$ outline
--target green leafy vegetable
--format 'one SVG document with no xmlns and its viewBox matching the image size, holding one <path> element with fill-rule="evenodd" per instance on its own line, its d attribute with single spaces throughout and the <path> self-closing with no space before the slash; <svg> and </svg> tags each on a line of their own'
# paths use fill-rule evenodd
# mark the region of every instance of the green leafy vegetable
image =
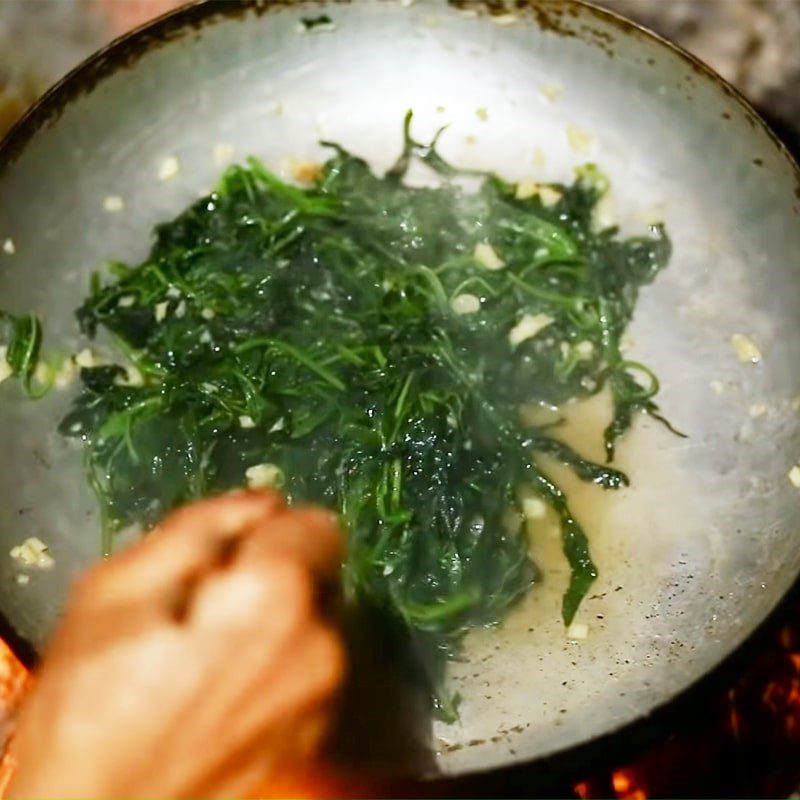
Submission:
<svg viewBox="0 0 800 800">
<path fill-rule="evenodd" d="M 660 226 L 646 236 L 622 240 L 615 229 L 595 230 L 592 213 L 608 182 L 595 167 L 584 168 L 573 185 L 549 186 L 549 202 L 489 174 L 470 174 L 478 189 L 467 190 L 462 173 L 411 136 L 408 115 L 402 156 L 384 177 L 375 175 L 364 161 L 335 145 L 317 181 L 308 189 L 286 184 L 255 159 L 225 172 L 216 190 L 158 229 L 149 258 L 136 267 L 115 264 L 109 285 L 96 284 L 77 317 L 90 338 L 101 326 L 111 333 L 143 380 L 132 386 L 121 366 L 82 370 L 83 389 L 60 430 L 83 441 L 86 467 L 101 506 L 107 538 L 129 523 L 153 524 L 177 504 L 245 484 L 248 470 L 267 463 L 283 476 L 289 500 L 311 501 L 338 508 L 349 537 L 344 579 L 350 594 L 394 616 L 421 643 L 438 709 L 446 718 L 455 716 L 457 700 L 440 691 L 442 657 L 453 653 L 466 630 L 499 621 L 537 579 L 522 521 L 521 489 L 532 490 L 554 509 L 562 523 L 563 547 L 573 575 L 563 601 L 563 620 L 569 624 L 597 573 L 584 531 L 571 515 L 566 496 L 537 463 L 536 454 L 547 454 L 570 466 L 580 478 L 611 490 L 627 484 L 626 476 L 610 467 L 589 462 L 557 439 L 557 427 L 523 425 L 519 407 L 532 401 L 554 406 L 610 388 L 615 414 L 604 436 L 609 460 L 637 410 L 657 416 L 655 377 L 646 367 L 623 359 L 619 341 L 633 313 L 638 291 L 667 263 L 671 244 Z M 16 373 L 27 379 L 38 347 L 38 324 L 16 321 L 8 356 Z M 405 171 L 416 158 L 441 176 L 437 188 L 412 188 L 404 183 Z"/>
<path fill-rule="evenodd" d="M 15 317 L 0 310 L 0 347 L 4 348 L 4 356 L 12 375 L 19 379 L 27 395 L 34 399 L 42 396 L 48 389 L 49 385 L 38 385 L 34 378 L 34 374 L 39 361 L 39 356 L 42 334 L 41 323 L 35 315 L 27 314 Z"/>
<path fill-rule="evenodd" d="M 326 13 L 315 17 L 305 17 L 301 18 L 302 29 L 307 30 L 312 30 L 316 28 L 328 29 L 331 28 L 334 24 L 332 20 Z"/>
</svg>

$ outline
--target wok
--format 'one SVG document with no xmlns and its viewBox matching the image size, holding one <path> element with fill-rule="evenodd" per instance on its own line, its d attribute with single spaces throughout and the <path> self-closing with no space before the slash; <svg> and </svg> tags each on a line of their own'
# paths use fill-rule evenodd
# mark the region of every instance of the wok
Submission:
<svg viewBox="0 0 800 800">
<path fill-rule="evenodd" d="M 798 168 L 751 108 L 723 81 L 684 52 L 616 16 L 579 2 L 462 3 L 406 2 L 203 4 L 187 7 L 118 41 L 82 65 L 44 97 L 0 147 L 0 239 L 13 238 L 16 253 L 0 255 L 0 305 L 12 311 L 34 310 L 45 319 L 48 345 L 72 352 L 81 348 L 73 318 L 91 271 L 110 258 L 134 262 L 146 255 L 152 229 L 212 186 L 231 147 L 236 159 L 253 153 L 285 175 L 289 158 L 319 159 L 319 139 L 335 140 L 384 169 L 400 151 L 402 114 L 413 108 L 416 138 L 424 139 L 445 123 L 441 154 L 460 165 L 493 169 L 512 180 L 570 180 L 576 164 L 596 161 L 612 178 L 612 201 L 604 211 L 626 231 L 641 231 L 656 218 L 664 220 L 675 247 L 671 264 L 642 295 L 631 331 L 631 357 L 651 363 L 661 379 L 660 407 L 689 438 L 681 440 L 644 417 L 619 450 L 618 464 L 630 474 L 632 486 L 610 499 L 590 485 L 570 488 L 577 515 L 589 532 L 601 575 L 578 615 L 589 629 L 585 640 L 568 639 L 557 612 L 566 574 L 554 537 L 535 536 L 531 548 L 546 578 L 504 625 L 469 637 L 463 661 L 452 664 L 451 679 L 464 697 L 457 725 L 433 724 L 437 770 L 454 776 L 571 751 L 663 707 L 719 664 L 761 624 L 799 575 L 798 492 L 786 475 L 800 455 L 800 217 Z M 99 556 L 99 521 L 75 451 L 54 431 L 69 402 L 70 390 L 54 392 L 38 402 L 25 401 L 10 383 L 0 387 L 0 541 L 3 553 L 31 535 L 46 540 L 57 564 L 21 587 L 12 558 L 0 556 L 0 608 L 18 645 L 38 652 L 53 627 L 73 576 Z M 577 412 L 567 435 L 583 453 L 600 458 L 597 421 L 607 410 L 599 403 Z M 742 362 L 731 342 L 737 333 L 758 345 L 760 363 Z M 169 182 L 157 178 L 163 158 L 178 157 L 181 171 Z M 306 30 L 300 20 L 324 14 L 334 23 Z M 103 210 L 108 195 L 124 199 L 122 213 Z"/>
</svg>

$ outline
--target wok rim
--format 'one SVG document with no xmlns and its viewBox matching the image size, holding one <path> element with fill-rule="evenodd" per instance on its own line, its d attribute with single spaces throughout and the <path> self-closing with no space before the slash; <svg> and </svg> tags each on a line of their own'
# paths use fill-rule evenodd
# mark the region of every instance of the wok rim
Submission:
<svg viewBox="0 0 800 800">
<path fill-rule="evenodd" d="M 470 770 L 457 775 L 397 781 L 381 788 L 386 797 L 502 796 L 513 797 L 563 794 L 564 788 L 599 767 L 608 772 L 630 762 L 677 724 L 685 725 L 704 711 L 702 700 L 740 673 L 749 656 L 769 639 L 790 605 L 800 601 L 800 571 L 793 582 L 754 629 L 711 668 L 655 708 L 600 735 L 556 751 L 487 768 Z M 0 140 L 0 176 L 13 164 L 39 132 L 56 122 L 64 109 L 120 70 L 129 69 L 151 51 L 222 20 L 254 12 L 260 14 L 309 3 L 322 7 L 350 0 L 192 0 L 116 38 L 86 58 L 48 89 L 25 113 Z M 708 80 L 737 105 L 751 123 L 761 129 L 784 160 L 796 183 L 795 194 L 800 201 L 800 166 L 793 153 L 742 93 L 703 61 L 669 39 L 613 11 L 598 6 L 588 0 L 517 0 L 509 7 L 500 0 L 447 0 L 448 6 L 481 8 L 491 15 L 519 12 L 565 9 L 567 14 L 584 11 L 613 26 L 623 37 L 640 36 L 656 48 L 673 53 L 702 78 Z M 19 660 L 28 668 L 33 668 L 41 657 L 32 643 L 16 631 L 4 611 L 0 608 L 0 636 Z"/>
</svg>

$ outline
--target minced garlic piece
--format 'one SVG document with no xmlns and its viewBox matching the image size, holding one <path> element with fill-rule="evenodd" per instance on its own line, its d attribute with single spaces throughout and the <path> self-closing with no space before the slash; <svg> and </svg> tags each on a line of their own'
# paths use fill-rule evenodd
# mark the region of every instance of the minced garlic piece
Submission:
<svg viewBox="0 0 800 800">
<path fill-rule="evenodd" d="M 90 348 L 85 348 L 73 357 L 74 362 L 78 367 L 85 368 L 91 368 L 97 365 L 97 360 L 93 352 Z"/>
<path fill-rule="evenodd" d="M 572 640 L 584 640 L 588 637 L 589 629 L 588 625 L 586 623 L 578 622 L 573 622 L 567 630 L 567 637 Z"/>
<path fill-rule="evenodd" d="M 115 381 L 115 385 L 139 387 L 144 385 L 144 377 L 140 370 L 136 367 L 131 365 L 125 368 L 125 375 L 117 378 Z"/>
<path fill-rule="evenodd" d="M 474 253 L 474 257 L 476 261 L 488 270 L 493 271 L 501 269 L 505 266 L 505 262 L 498 256 L 492 245 L 486 242 L 480 242 L 475 246 Z"/>
<path fill-rule="evenodd" d="M 35 567 L 41 569 L 51 569 L 54 565 L 55 561 L 50 554 L 48 546 L 41 540 L 37 537 L 30 537 L 20 545 L 13 547 L 10 551 L 10 557 L 26 567 Z"/>
<path fill-rule="evenodd" d="M 7 360 L 7 346 L 0 346 L 0 383 L 6 380 L 13 375 L 13 371 Z"/>
<path fill-rule="evenodd" d="M 54 387 L 58 389 L 64 389 L 70 386 L 77 376 L 78 370 L 74 359 L 71 357 L 65 360 L 56 371 L 54 376 L 53 383 Z"/>
<path fill-rule="evenodd" d="M 166 317 L 169 304 L 169 301 L 165 301 L 155 304 L 155 321 L 159 322 L 163 321 Z"/>
<path fill-rule="evenodd" d="M 126 207 L 123 198 L 118 195 L 107 195 L 103 201 L 103 209 L 109 213 L 116 213 L 121 212 Z"/>
<path fill-rule="evenodd" d="M 136 297 L 133 295 L 127 295 L 122 297 L 118 300 L 117 305 L 122 308 L 131 307 L 136 304 Z"/>
<path fill-rule="evenodd" d="M 529 199 L 535 196 L 539 193 L 539 184 L 535 182 L 520 182 L 516 185 L 515 198 L 521 200 Z"/>
<path fill-rule="evenodd" d="M 515 347 L 524 341 L 534 337 L 545 328 L 554 322 L 554 318 L 544 313 L 539 313 L 534 315 L 528 314 L 524 315 L 518 323 L 511 330 L 508 337 L 512 347 Z"/>
<path fill-rule="evenodd" d="M 458 315 L 471 314 L 480 310 L 481 304 L 480 299 L 474 295 L 465 293 L 457 296 L 451 301 L 450 306 L 454 313 Z"/>
<path fill-rule="evenodd" d="M 551 102 L 557 101 L 563 95 L 563 87 L 558 84 L 545 84 L 540 87 L 540 92 L 542 96 Z"/>
<path fill-rule="evenodd" d="M 522 200 L 537 196 L 545 206 L 549 207 L 555 205 L 563 196 L 562 192 L 555 188 L 547 184 L 542 184 L 534 182 L 521 182 L 517 184 L 515 194 L 516 199 Z"/>
<path fill-rule="evenodd" d="M 248 486 L 251 488 L 277 488 L 283 485 L 284 481 L 284 476 L 282 471 L 277 465 L 269 463 L 264 463 L 249 467 L 245 474 Z"/>
<path fill-rule="evenodd" d="M 575 353 L 582 359 L 590 359 L 595 349 L 591 341 L 585 340 L 575 345 Z"/>
<path fill-rule="evenodd" d="M 201 310 L 200 314 L 202 318 L 206 320 L 212 320 L 215 316 L 215 312 L 210 308 L 206 307 Z"/>
<path fill-rule="evenodd" d="M 592 135 L 577 126 L 569 125 L 566 130 L 567 139 L 570 147 L 574 152 L 584 154 L 590 152 L 593 141 Z"/>
<path fill-rule="evenodd" d="M 6 238 L 3 243 L 3 252 L 9 255 L 12 255 L 16 253 L 16 247 L 14 241 L 10 238 Z"/>
<path fill-rule="evenodd" d="M 794 465 L 788 473 L 788 477 L 793 486 L 800 489 L 800 465 Z"/>
<path fill-rule="evenodd" d="M 475 113 L 479 120 L 484 121 L 488 121 L 488 114 L 487 110 L 483 107 L 477 108 Z"/>
<path fill-rule="evenodd" d="M 255 427 L 255 422 L 250 415 L 240 415 L 239 418 L 239 423 L 241 428 L 246 429 L 251 429 Z"/>
<path fill-rule="evenodd" d="M 321 164 L 315 162 L 300 160 L 293 160 L 290 165 L 290 173 L 295 180 L 305 183 L 313 183 L 321 177 L 323 169 Z"/>
<path fill-rule="evenodd" d="M 768 406 L 764 403 L 760 402 L 749 404 L 748 409 L 748 413 L 751 417 L 756 418 L 760 417 L 766 414 L 768 410 Z"/>
<path fill-rule="evenodd" d="M 744 334 L 736 333 L 731 338 L 731 344 L 739 360 L 744 363 L 750 363 L 755 364 L 760 362 L 762 358 L 760 350 L 753 340 Z"/>
<path fill-rule="evenodd" d="M 547 512 L 547 506 L 541 499 L 533 497 L 529 497 L 522 500 L 522 511 L 526 519 L 541 519 L 545 517 Z"/>
<path fill-rule="evenodd" d="M 538 192 L 539 198 L 545 206 L 549 207 L 554 205 L 562 199 L 563 195 L 559 190 L 547 185 L 541 185 Z"/>
<path fill-rule="evenodd" d="M 158 174 L 158 179 L 164 182 L 168 181 L 176 177 L 181 172 L 181 164 L 179 159 L 176 156 L 172 155 L 164 158 L 159 165 Z"/>
<path fill-rule="evenodd" d="M 30 581 L 30 576 L 23 573 L 16 576 L 16 580 L 17 584 L 22 585 L 27 585 Z"/>
<path fill-rule="evenodd" d="M 40 361 L 36 366 L 33 373 L 33 377 L 36 383 L 37 383 L 41 386 L 48 386 L 51 384 L 53 377 L 53 368 L 44 361 Z"/>
</svg>

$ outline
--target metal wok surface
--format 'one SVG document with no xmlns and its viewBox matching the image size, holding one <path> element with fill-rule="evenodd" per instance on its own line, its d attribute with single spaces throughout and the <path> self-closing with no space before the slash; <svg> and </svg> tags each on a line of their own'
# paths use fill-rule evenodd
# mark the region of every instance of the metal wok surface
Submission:
<svg viewBox="0 0 800 800">
<path fill-rule="evenodd" d="M 109 258 L 135 262 L 147 252 L 153 225 L 168 218 L 210 187 L 222 169 L 219 153 L 255 154 L 286 175 L 290 158 L 320 159 L 319 139 L 335 140 L 385 169 L 400 149 L 403 112 L 414 109 L 416 136 L 423 139 L 447 123 L 440 151 L 455 163 L 495 170 L 512 180 L 570 180 L 575 166 L 593 160 L 611 177 L 613 190 L 605 212 L 627 232 L 643 231 L 654 219 L 664 219 L 675 248 L 671 265 L 642 296 L 631 332 L 631 356 L 652 364 L 662 381 L 661 408 L 690 437 L 684 441 L 642 418 L 619 452 L 619 465 L 630 473 L 633 486 L 609 500 L 594 487 L 572 486 L 576 512 L 591 536 L 601 575 L 579 615 L 589 634 L 581 642 L 567 639 L 557 610 L 567 575 L 554 538 L 544 530 L 531 544 L 546 579 L 501 627 L 469 637 L 465 661 L 452 665 L 451 678 L 463 696 L 460 723 L 433 727 L 439 769 L 453 775 L 562 751 L 617 729 L 666 703 L 720 662 L 758 626 L 799 575 L 798 494 L 786 475 L 800 455 L 797 396 L 800 388 L 800 191 L 792 160 L 732 90 L 683 53 L 605 12 L 573 2 L 532 2 L 510 14 L 498 7 L 422 0 L 413 4 L 363 1 L 344 4 L 293 3 L 243 8 L 234 2 L 181 11 L 127 38 L 74 73 L 19 126 L 0 150 L 0 239 L 13 238 L 17 252 L 0 255 L 0 306 L 12 311 L 34 310 L 45 319 L 48 346 L 79 350 L 72 313 L 85 293 L 90 272 Z M 0 607 L 18 634 L 39 648 L 53 627 L 72 578 L 99 555 L 98 519 L 75 452 L 54 431 L 69 402 L 70 389 L 30 403 L 9 383 L 0 386 L 0 544 L 3 554 L 31 535 L 49 544 L 57 566 L 19 586 L 14 561 L 0 556 Z M 607 410 L 601 403 L 576 411 L 567 435 L 587 456 L 600 456 L 599 424 Z M 733 334 L 747 335 L 764 356 L 758 364 L 742 363 L 731 344 Z M 168 183 L 157 179 L 160 162 L 171 155 L 180 159 L 181 172 Z M 336 26 L 304 30 L 299 20 L 324 13 Z M 125 211 L 110 215 L 102 202 L 111 194 L 123 198 Z"/>
</svg>

